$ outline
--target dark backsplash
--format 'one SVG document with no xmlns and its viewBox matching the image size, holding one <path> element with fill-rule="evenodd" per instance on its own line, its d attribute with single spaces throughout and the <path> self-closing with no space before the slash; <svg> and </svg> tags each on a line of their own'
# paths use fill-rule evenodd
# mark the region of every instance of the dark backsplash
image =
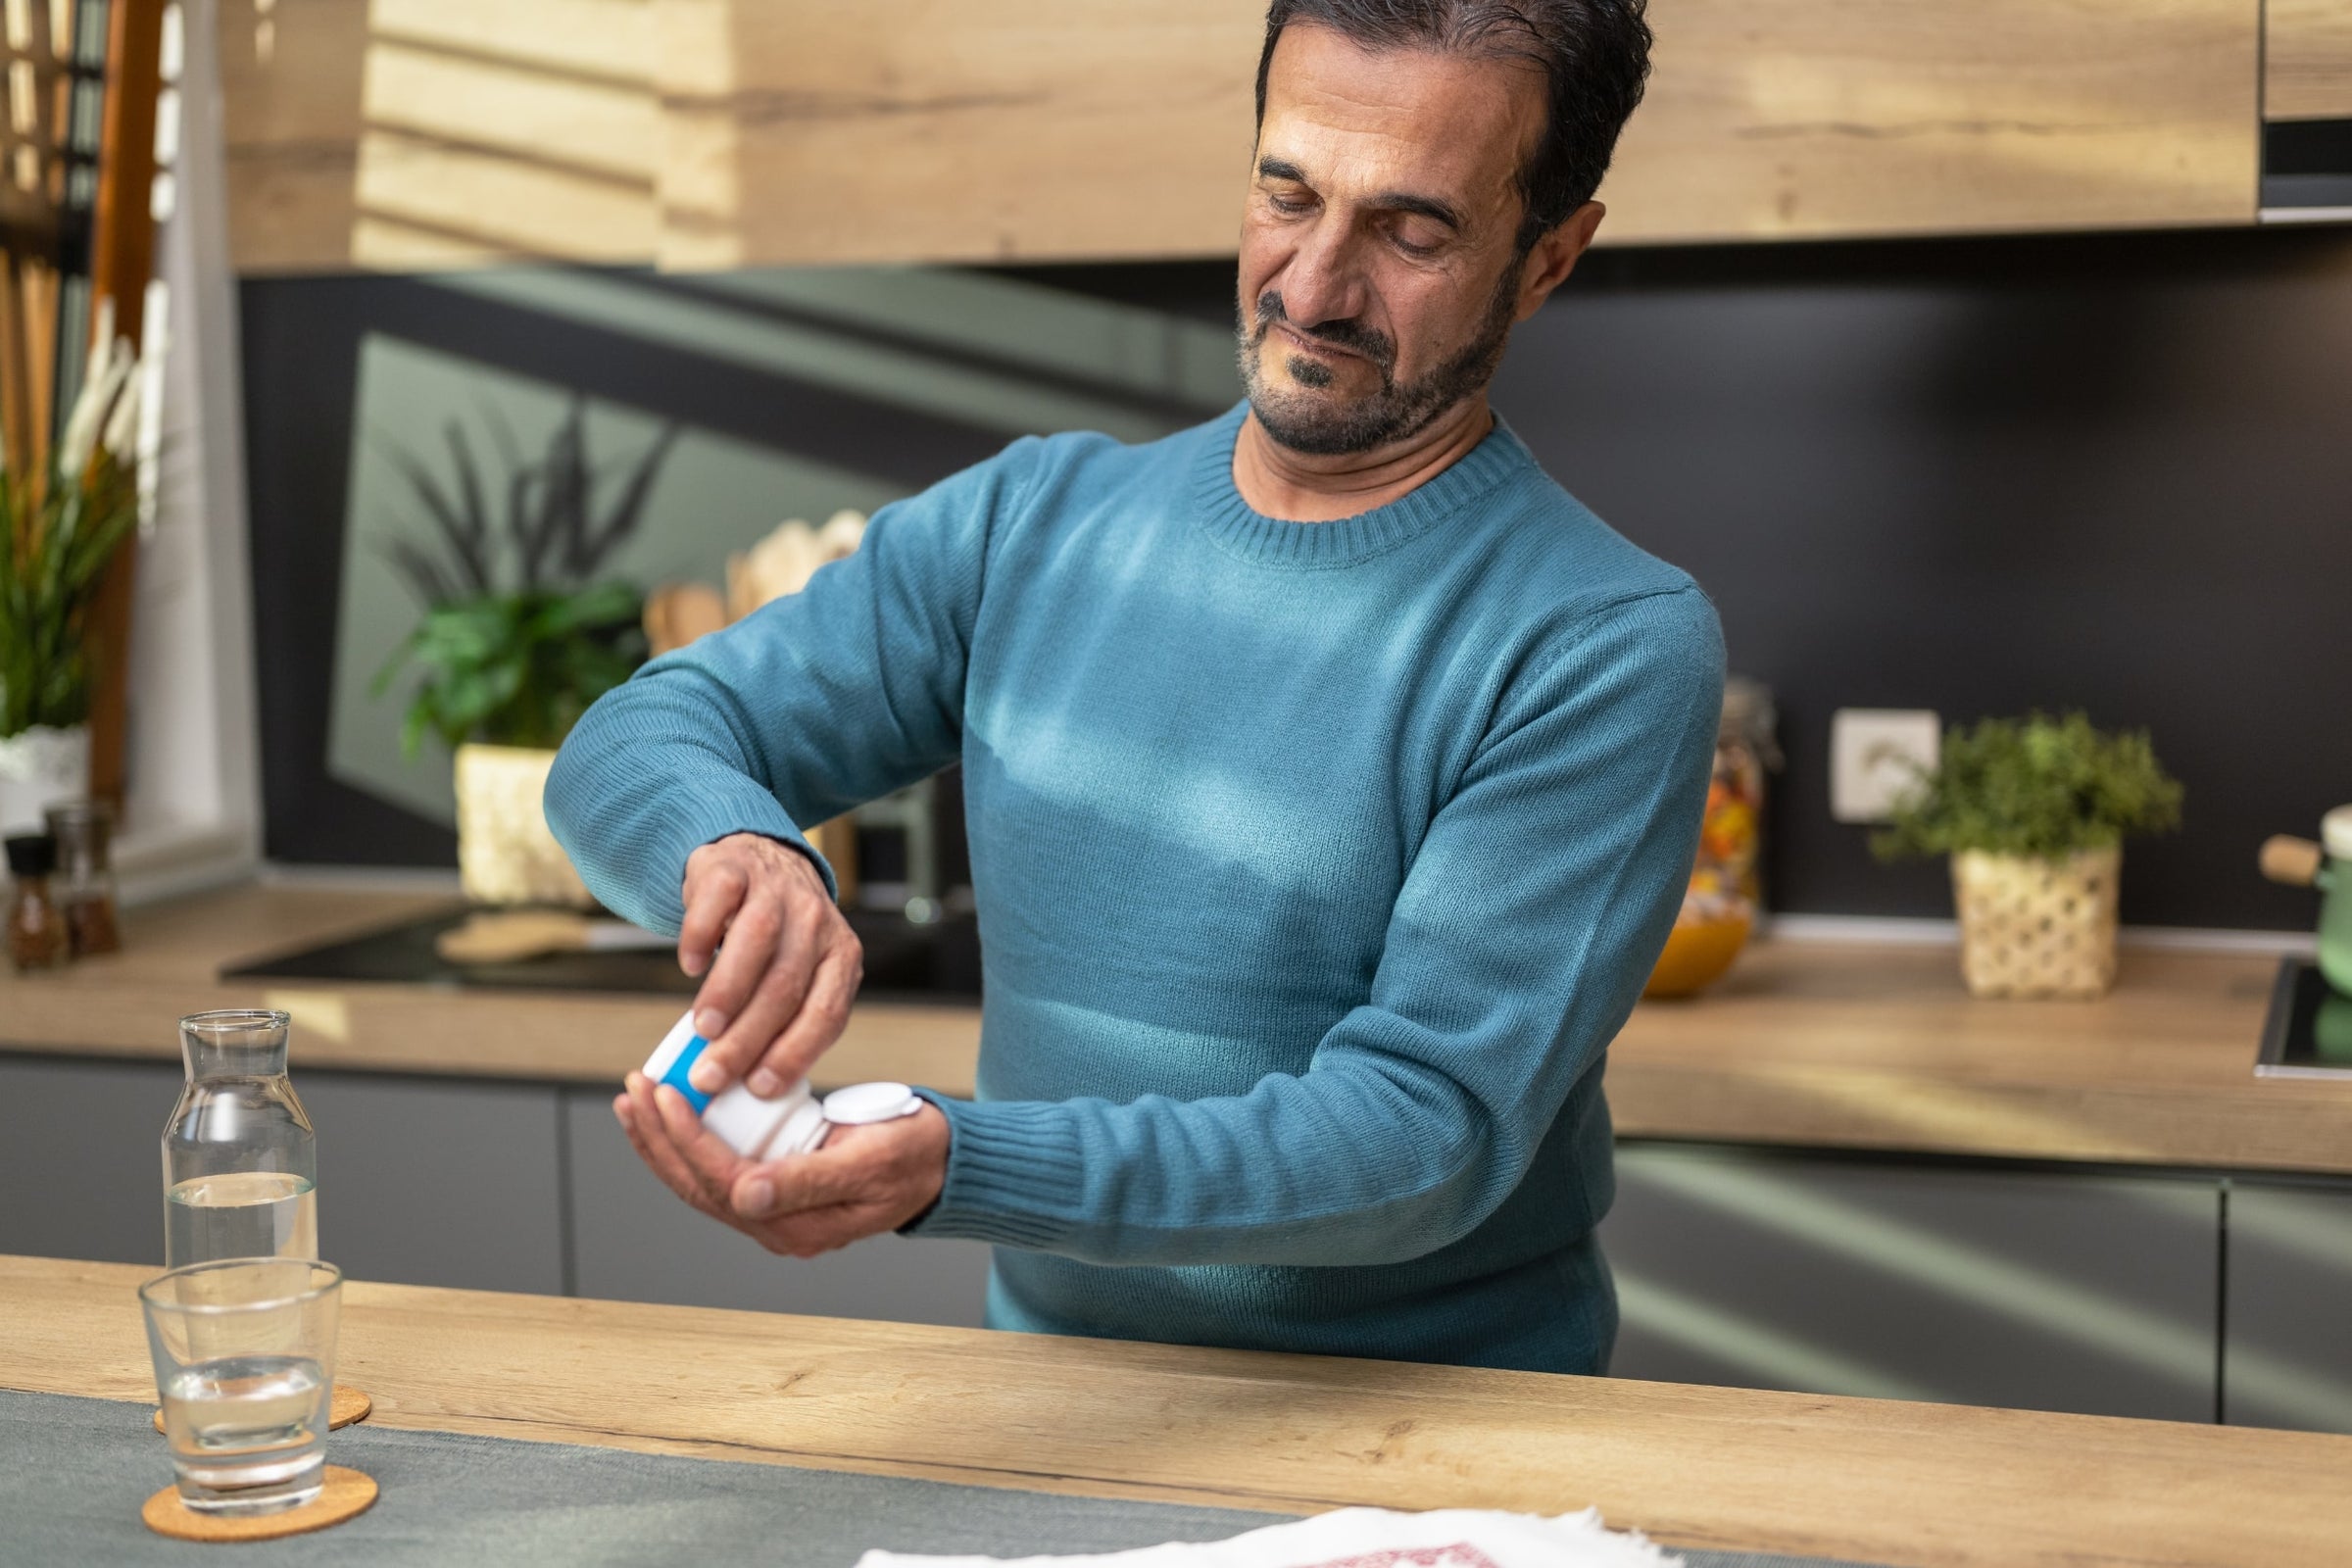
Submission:
<svg viewBox="0 0 2352 1568">
<path fill-rule="evenodd" d="M 2082 706 L 2101 724 L 2145 726 L 2188 789 L 2184 831 L 2130 849 L 2124 916 L 2139 923 L 2284 928 L 2310 923 L 2310 896 L 2262 884 L 2251 862 L 2265 834 L 2312 831 L 2322 810 L 2352 799 L 2352 235 L 2317 230 L 1595 253 L 1557 301 L 1520 329 L 1495 389 L 1496 404 L 1556 477 L 1633 539 L 1692 571 L 1720 605 L 1736 667 L 1775 689 L 1788 760 L 1772 815 L 1771 901 L 1780 909 L 1828 913 L 1949 913 L 1939 868 L 1877 866 L 1859 830 L 1828 818 L 1829 714 L 1839 706 L 1935 708 L 1948 719 Z M 364 332 L 387 332 L 755 440 L 823 448 L 913 486 L 1002 444 L 999 436 L 401 279 L 251 279 L 242 289 L 270 854 L 293 861 L 451 864 L 448 833 L 325 776 L 324 732 L 340 538 L 357 345 Z M 1021 269 L 1022 279 L 1209 321 L 1231 320 L 1231 268 L 1205 265 Z"/>
</svg>

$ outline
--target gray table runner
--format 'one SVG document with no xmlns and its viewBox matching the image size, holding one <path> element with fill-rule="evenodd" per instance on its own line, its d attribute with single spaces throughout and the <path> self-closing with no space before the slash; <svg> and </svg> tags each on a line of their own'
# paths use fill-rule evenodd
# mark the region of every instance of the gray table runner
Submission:
<svg viewBox="0 0 2352 1568">
<path fill-rule="evenodd" d="M 638 1453 L 634 1451 L 355 1425 L 329 1439 L 328 1459 L 373 1475 L 383 1492 L 368 1514 L 323 1533 L 243 1545 L 198 1544 L 154 1537 L 137 1518 L 142 1499 L 171 1480 L 168 1453 L 142 1406 L 114 1401 L 0 1391 L 0 1564 L 230 1565 L 322 1560 L 343 1568 L 488 1562 L 511 1568 L 693 1563 L 760 1568 L 848 1568 L 870 1546 L 912 1552 L 979 1552 L 1003 1556 L 1113 1550 L 1167 1542 L 1216 1540 L 1276 1522 L 1283 1516 L 1173 1504 L 1078 1497 L 886 1477 Z M 1818 1559 L 1685 1550 L 1690 1568 L 1853 1568 Z"/>
</svg>

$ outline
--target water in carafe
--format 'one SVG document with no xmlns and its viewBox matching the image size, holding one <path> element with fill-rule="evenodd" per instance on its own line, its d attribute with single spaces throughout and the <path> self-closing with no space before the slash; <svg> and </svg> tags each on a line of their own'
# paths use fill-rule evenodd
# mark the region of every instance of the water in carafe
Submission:
<svg viewBox="0 0 2352 1568">
<path fill-rule="evenodd" d="M 232 1010 L 194 1014 L 179 1022 L 185 1083 L 162 1139 L 167 1266 L 251 1256 L 318 1257 L 314 1130 L 286 1076 L 289 1016 L 281 1011 Z"/>
</svg>

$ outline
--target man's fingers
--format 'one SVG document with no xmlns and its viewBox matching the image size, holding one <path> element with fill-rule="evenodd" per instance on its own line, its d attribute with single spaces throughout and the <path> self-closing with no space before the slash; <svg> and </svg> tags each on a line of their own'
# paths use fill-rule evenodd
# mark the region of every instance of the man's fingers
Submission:
<svg viewBox="0 0 2352 1568">
<path fill-rule="evenodd" d="M 733 1217 L 694 1173 L 672 1146 L 653 1097 L 653 1086 L 638 1073 L 629 1074 L 627 1091 L 614 1104 L 625 1135 L 642 1161 L 675 1194 L 700 1210 L 732 1223 Z"/>
<path fill-rule="evenodd" d="M 793 1079 L 763 1073 L 760 1064 L 771 1052 L 771 1045 L 803 1011 L 818 957 L 817 937 L 822 923 L 815 910 L 786 923 L 765 972 L 722 1040 L 712 1041 L 727 1071 L 743 1077 L 752 1093 L 770 1099 L 783 1092 Z"/>
<path fill-rule="evenodd" d="M 729 923 L 722 948 L 695 998 L 695 1029 L 710 1045 L 689 1074 L 692 1082 L 705 1094 L 715 1093 L 742 1076 L 758 1050 L 744 1045 L 739 1016 L 762 986 L 775 956 L 784 922 L 781 910 L 771 898 L 748 896 Z"/>
<path fill-rule="evenodd" d="M 705 1127 L 689 1102 L 673 1088 L 658 1085 L 654 1091 L 656 1110 L 670 1150 L 710 1202 L 727 1208 L 727 1196 L 738 1172 L 747 1162 Z"/>
<path fill-rule="evenodd" d="M 866 1128 L 834 1128 L 825 1144 L 816 1151 L 747 1167 L 733 1175 L 728 1196 L 733 1212 L 747 1220 L 766 1219 L 809 1209 L 859 1201 L 871 1195 L 892 1153 L 889 1141 Z"/>
<path fill-rule="evenodd" d="M 725 932 L 728 923 L 744 900 L 750 882 L 743 868 L 721 862 L 690 870 L 678 950 L 681 969 L 691 977 L 703 974 Z"/>
<path fill-rule="evenodd" d="M 754 1089 L 759 1093 L 758 1076 L 762 1072 L 772 1077 L 778 1089 L 807 1075 L 818 1057 L 840 1039 L 862 975 L 862 953 L 853 937 L 833 948 L 820 958 L 794 1014 L 784 1023 L 754 1070 Z"/>
</svg>

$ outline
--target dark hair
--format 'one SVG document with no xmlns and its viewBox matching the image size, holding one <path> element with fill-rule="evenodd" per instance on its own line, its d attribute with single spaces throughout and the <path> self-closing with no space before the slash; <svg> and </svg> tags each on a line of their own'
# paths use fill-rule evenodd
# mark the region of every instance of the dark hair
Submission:
<svg viewBox="0 0 2352 1568">
<path fill-rule="evenodd" d="M 1415 48 L 1527 61 L 1542 67 L 1546 79 L 1547 124 L 1519 178 L 1524 213 L 1517 240 L 1522 254 L 1591 198 L 1607 169 L 1619 132 L 1642 98 L 1652 35 L 1644 18 L 1645 0 L 1271 0 L 1256 80 L 1256 115 L 1262 127 L 1268 75 L 1275 47 L 1284 28 L 1295 22 L 1326 26 L 1368 49 Z"/>
</svg>

